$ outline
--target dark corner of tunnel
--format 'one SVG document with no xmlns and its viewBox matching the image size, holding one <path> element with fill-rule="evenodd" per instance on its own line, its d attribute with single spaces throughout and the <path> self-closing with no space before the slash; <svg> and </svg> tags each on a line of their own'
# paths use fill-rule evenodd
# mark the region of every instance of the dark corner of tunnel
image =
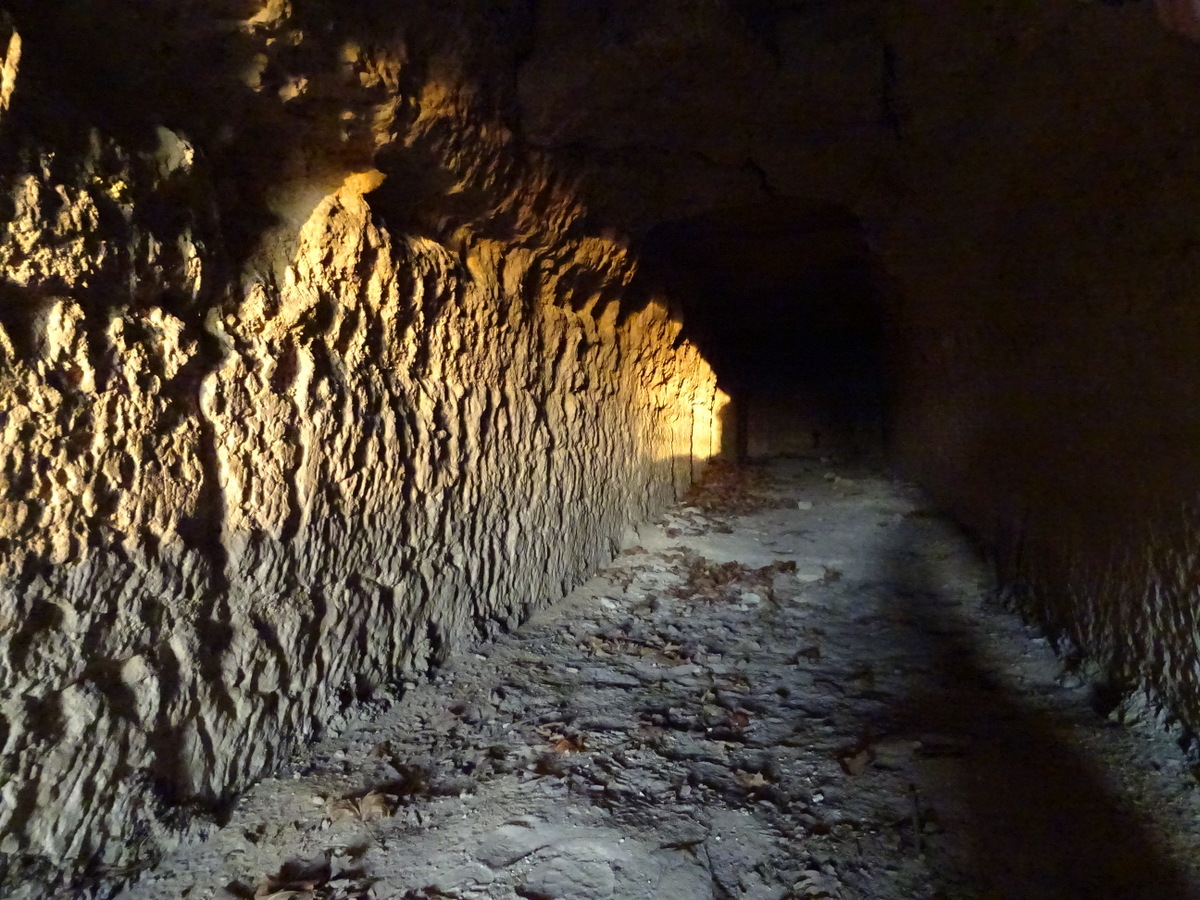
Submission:
<svg viewBox="0 0 1200 900">
<path fill-rule="evenodd" d="M 661 292 L 671 297 L 683 320 L 685 337 L 695 343 L 716 371 L 722 389 L 732 397 L 739 459 L 779 456 L 878 456 L 885 452 L 889 403 L 886 378 L 891 289 L 881 261 L 872 247 L 864 223 L 844 205 L 781 196 L 756 204 L 724 208 L 658 225 L 644 236 L 639 244 L 641 293 Z"/>
</svg>

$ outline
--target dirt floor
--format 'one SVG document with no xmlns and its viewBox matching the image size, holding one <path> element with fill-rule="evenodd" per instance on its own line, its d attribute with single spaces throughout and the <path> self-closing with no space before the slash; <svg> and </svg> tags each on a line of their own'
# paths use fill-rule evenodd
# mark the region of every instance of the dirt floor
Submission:
<svg viewBox="0 0 1200 900">
<path fill-rule="evenodd" d="M 1147 726 L 1123 726 L 1097 711 L 1095 690 L 1057 658 L 1046 640 L 991 602 L 986 568 L 954 526 L 927 511 L 918 491 L 866 470 L 793 461 L 718 473 L 705 489 L 653 526 L 597 577 L 517 631 L 459 654 L 426 683 L 410 685 L 397 703 L 313 748 L 286 776 L 261 783 L 242 800 L 226 826 L 182 848 L 120 895 L 127 898 L 573 898 L 755 898 L 1200 898 L 1200 799 L 1192 761 L 1168 735 Z"/>
</svg>

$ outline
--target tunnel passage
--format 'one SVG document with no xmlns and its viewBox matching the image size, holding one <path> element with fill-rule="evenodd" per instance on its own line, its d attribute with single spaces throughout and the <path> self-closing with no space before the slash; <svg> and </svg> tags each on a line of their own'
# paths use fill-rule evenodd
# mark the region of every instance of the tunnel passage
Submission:
<svg viewBox="0 0 1200 900">
<path fill-rule="evenodd" d="M 376 690 L 420 675 L 469 638 L 508 629 L 609 560 L 627 534 L 675 499 L 720 448 L 721 384 L 740 401 L 743 454 L 829 453 L 878 443 L 885 411 L 896 467 L 925 486 L 993 551 L 1022 603 L 1122 690 L 1200 730 L 1196 608 L 1200 411 L 1196 309 L 1200 48 L 1185 39 L 1188 2 L 946 4 L 928 16 L 875 0 L 391 2 L 94 0 L 62 4 L 0 0 L 0 582 L 0 885 L 140 865 L 175 839 L 179 807 L 212 813 Z M 877 262 L 861 222 L 870 221 L 888 272 Z M 629 290 L 635 269 L 658 288 Z"/>
<path fill-rule="evenodd" d="M 714 366 L 723 387 L 736 401 L 739 456 L 876 452 L 882 445 L 885 410 L 885 303 L 881 268 L 869 245 L 862 223 L 844 207 L 801 200 L 775 199 L 769 202 L 724 209 L 661 225 L 647 234 L 642 249 L 644 271 L 681 304 L 686 331 Z"/>
</svg>

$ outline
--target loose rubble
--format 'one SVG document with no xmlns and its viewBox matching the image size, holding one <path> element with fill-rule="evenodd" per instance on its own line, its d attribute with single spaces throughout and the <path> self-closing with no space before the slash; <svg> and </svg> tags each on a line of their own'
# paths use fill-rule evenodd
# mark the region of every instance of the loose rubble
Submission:
<svg viewBox="0 0 1200 900">
<path fill-rule="evenodd" d="M 228 898 L 283 900 L 374 898 L 505 898 L 593 900 L 724 898 L 1168 898 L 1200 896 L 1200 802 L 1189 757 L 1160 731 L 1120 727 L 1096 710 L 1087 680 L 1065 669 L 1047 640 L 992 603 L 986 567 L 955 527 L 927 510 L 918 491 L 870 471 L 793 460 L 753 469 L 725 469 L 652 527 L 596 578 L 519 629 L 452 659 L 388 709 L 313 747 L 292 773 L 257 785 L 207 840 L 186 845 L 119 895 L 130 900 Z"/>
</svg>

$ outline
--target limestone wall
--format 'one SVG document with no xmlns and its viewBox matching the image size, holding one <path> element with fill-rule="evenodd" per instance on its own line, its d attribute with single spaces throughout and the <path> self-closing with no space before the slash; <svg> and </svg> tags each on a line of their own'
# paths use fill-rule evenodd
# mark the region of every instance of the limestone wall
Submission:
<svg viewBox="0 0 1200 900">
<path fill-rule="evenodd" d="M 411 4 L 382 23 L 366 4 L 310 6 L 305 20 L 284 3 L 93 4 L 95 33 L 34 3 L 14 3 L 0 94 L 0 784 L 0 881 L 117 870 L 150 859 L 171 841 L 178 810 L 212 812 L 379 687 L 425 672 L 467 637 L 514 625 L 535 606 L 563 594 L 615 551 L 627 529 L 673 499 L 719 449 L 722 394 L 659 297 L 625 295 L 636 265 L 615 233 L 592 230 L 570 187 L 518 146 L 503 121 L 503 98 L 478 76 L 508 37 L 482 5 Z M 143 53 L 145 40 L 222 48 L 227 71 L 171 71 L 172 84 L 121 81 L 154 76 L 154 60 L 107 60 L 104 54 Z"/>
<path fill-rule="evenodd" d="M 1087 7 L 1049 4 L 994 41 L 990 59 L 967 55 L 985 42 L 978 37 L 956 54 L 945 51 L 953 35 L 983 34 L 985 24 L 966 12 L 939 32 L 910 27 L 912 69 L 926 69 L 921 81 L 909 77 L 913 108 L 931 110 L 952 77 L 979 98 L 972 114 L 964 106 L 955 129 L 928 127 L 914 139 L 913 158 L 942 152 L 942 166 L 923 169 L 904 204 L 895 206 L 884 241 L 891 271 L 904 283 L 896 317 L 898 450 L 903 461 L 993 549 L 1007 586 L 1032 617 L 1050 626 L 1072 661 L 1084 660 L 1090 674 L 1161 718 L 1200 728 L 1200 631 L 1197 620 L 1196 502 L 1200 492 L 1200 317 L 1200 255 L 1198 163 L 1200 47 L 1164 29 L 1149 4 Z M 936 47 L 945 53 L 938 65 L 917 62 Z"/>
</svg>

